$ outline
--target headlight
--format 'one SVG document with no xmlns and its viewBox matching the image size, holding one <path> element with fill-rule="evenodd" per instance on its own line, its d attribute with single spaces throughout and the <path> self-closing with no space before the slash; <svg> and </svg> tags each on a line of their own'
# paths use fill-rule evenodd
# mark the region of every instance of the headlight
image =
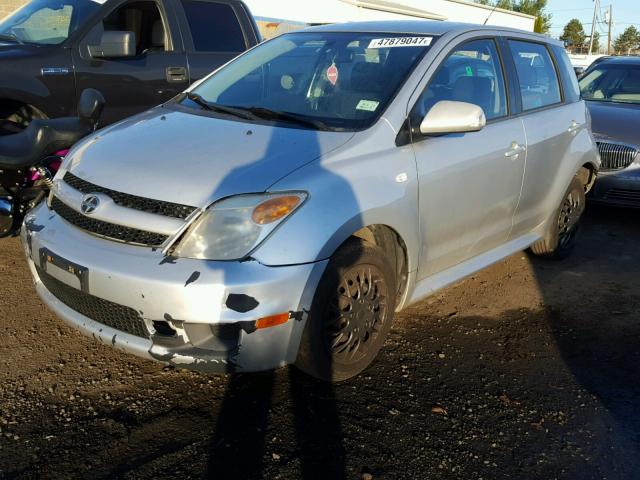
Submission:
<svg viewBox="0 0 640 480">
<path fill-rule="evenodd" d="M 190 227 L 172 255 L 178 257 L 212 260 L 236 260 L 245 257 L 252 251 L 291 214 L 303 203 L 307 195 L 301 192 L 286 192 L 288 193 L 239 195 L 222 200 L 214 204 Z"/>
</svg>

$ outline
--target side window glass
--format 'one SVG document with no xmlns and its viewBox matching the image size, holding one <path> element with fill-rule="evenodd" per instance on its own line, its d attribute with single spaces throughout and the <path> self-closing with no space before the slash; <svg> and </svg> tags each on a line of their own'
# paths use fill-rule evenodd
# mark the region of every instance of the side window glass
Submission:
<svg viewBox="0 0 640 480">
<path fill-rule="evenodd" d="M 526 111 L 559 103 L 561 102 L 560 88 L 555 66 L 547 49 L 544 45 L 522 41 L 508 40 L 515 65 L 520 86 L 523 110 Z"/>
<path fill-rule="evenodd" d="M 71 5 L 61 5 L 57 8 L 41 8 L 35 12 L 25 20 L 10 29 L 11 32 L 17 35 L 22 39 L 28 41 L 46 44 L 57 44 L 63 42 L 69 35 L 73 10 L 75 8 Z"/>
<path fill-rule="evenodd" d="M 575 73 L 574 69 L 566 52 L 561 46 L 553 46 L 552 49 L 558 65 L 562 72 L 561 77 L 564 88 L 565 100 L 568 103 L 572 103 L 580 100 L 580 91 L 577 77 Z"/>
<path fill-rule="evenodd" d="M 138 2 L 127 3 L 110 14 L 103 21 L 103 25 L 104 31 L 127 31 L 135 33 L 136 45 L 136 55 L 141 55 L 150 53 L 156 51 L 165 51 L 167 46 L 165 30 L 160 11 L 157 4 L 153 1 L 142 1 Z"/>
<path fill-rule="evenodd" d="M 229 52 L 238 53 L 247 49 L 241 25 L 232 7 L 227 4 L 198 0 L 183 0 L 182 2 L 192 36 L 195 50 L 202 52 Z"/>
<path fill-rule="evenodd" d="M 419 125 L 426 114 L 437 102 L 445 100 L 471 103 L 479 106 L 483 109 L 487 120 L 507 116 L 507 103 L 505 91 L 505 83 L 501 63 L 494 40 L 485 39 L 471 41 L 461 45 L 444 61 L 435 74 L 413 110 L 411 119 L 412 125 Z"/>
</svg>

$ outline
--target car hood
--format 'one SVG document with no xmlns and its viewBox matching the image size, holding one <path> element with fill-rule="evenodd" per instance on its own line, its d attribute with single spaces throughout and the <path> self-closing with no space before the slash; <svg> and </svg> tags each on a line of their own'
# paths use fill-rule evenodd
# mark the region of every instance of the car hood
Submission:
<svg viewBox="0 0 640 480">
<path fill-rule="evenodd" d="M 343 145 L 353 137 L 353 133 L 335 132 L 320 132 L 313 130 L 264 125 L 200 115 L 160 107 L 131 118 L 97 133 L 74 149 L 68 169 L 76 176 L 105 188 L 149 198 L 200 207 L 206 206 L 213 201 L 233 194 L 263 192 L 276 182 L 296 169 Z"/>
<path fill-rule="evenodd" d="M 596 139 L 607 139 L 635 145 L 640 145 L 640 130 L 637 128 L 640 123 L 640 105 L 588 101 L 587 105 L 592 118 L 592 130 Z"/>
</svg>

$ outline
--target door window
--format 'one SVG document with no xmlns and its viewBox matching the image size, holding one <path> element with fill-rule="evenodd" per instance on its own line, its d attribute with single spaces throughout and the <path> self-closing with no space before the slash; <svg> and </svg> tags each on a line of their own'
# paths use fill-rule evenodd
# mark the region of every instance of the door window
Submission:
<svg viewBox="0 0 640 480">
<path fill-rule="evenodd" d="M 241 25 L 232 7 L 227 4 L 196 0 L 183 0 L 182 4 L 184 8 L 192 35 L 195 50 L 203 52 L 231 52 L 238 53 L 247 49 Z"/>
<path fill-rule="evenodd" d="M 435 74 L 412 112 L 412 125 L 418 126 L 426 114 L 437 102 L 445 100 L 471 103 L 480 106 L 483 110 L 488 121 L 507 115 L 507 103 L 505 91 L 505 83 L 500 59 L 494 41 L 489 39 L 469 41 L 461 45 L 446 59 Z"/>
<path fill-rule="evenodd" d="M 561 103 L 561 97 L 559 83 L 555 66 L 547 49 L 544 45 L 530 42 L 510 40 L 509 43 L 515 65 L 520 86 L 523 110 L 526 111 L 551 105 Z"/>
<path fill-rule="evenodd" d="M 136 45 L 136 55 L 141 55 L 155 51 L 165 51 L 167 46 L 165 30 L 160 11 L 157 4 L 153 1 L 143 1 L 137 2 L 127 3 L 110 14 L 103 22 L 103 27 L 105 31 L 127 31 L 135 33 Z"/>
</svg>

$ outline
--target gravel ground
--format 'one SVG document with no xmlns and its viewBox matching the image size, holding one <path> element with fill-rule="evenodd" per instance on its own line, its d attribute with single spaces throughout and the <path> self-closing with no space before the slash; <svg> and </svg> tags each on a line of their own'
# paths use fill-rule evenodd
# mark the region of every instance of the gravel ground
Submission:
<svg viewBox="0 0 640 480">
<path fill-rule="evenodd" d="M 17 239 L 0 241 L 0 478 L 130 478 L 401 479 L 425 478 L 640 479 L 640 416 L 636 415 L 640 392 L 640 225 L 637 212 L 590 207 L 579 247 L 571 258 L 561 263 L 542 262 L 520 253 L 406 310 L 397 317 L 391 335 L 375 364 L 357 378 L 334 386 L 316 382 L 290 368 L 262 374 L 228 376 L 191 373 L 140 360 L 98 344 L 67 327 L 41 304 L 34 292 Z"/>
</svg>

